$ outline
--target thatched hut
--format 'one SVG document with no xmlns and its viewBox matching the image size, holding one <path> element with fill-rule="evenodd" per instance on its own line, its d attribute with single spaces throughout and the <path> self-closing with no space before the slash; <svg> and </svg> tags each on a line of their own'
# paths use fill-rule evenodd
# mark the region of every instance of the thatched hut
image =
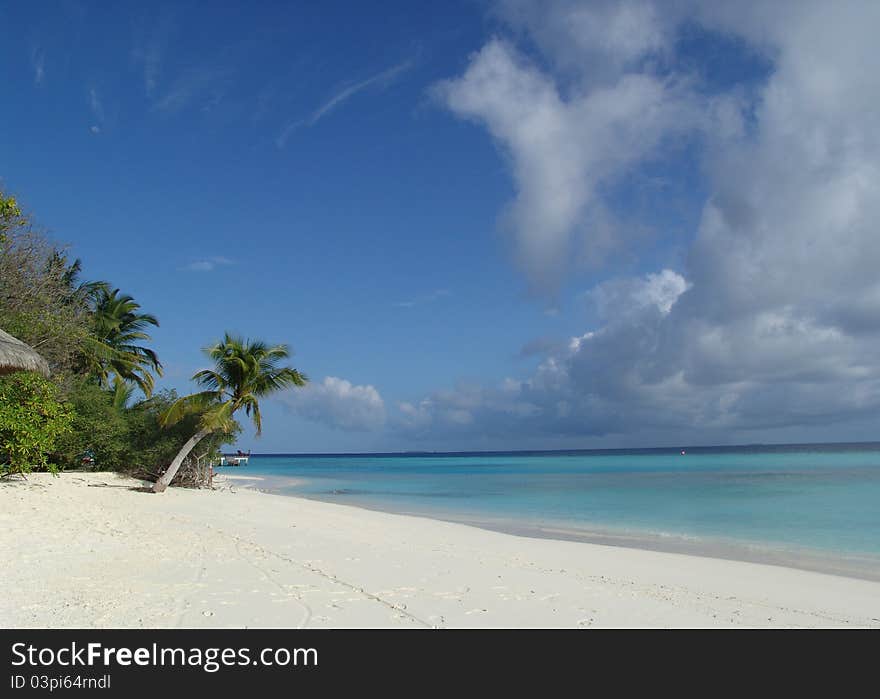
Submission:
<svg viewBox="0 0 880 699">
<path fill-rule="evenodd" d="M 33 371 L 48 377 L 50 373 L 49 365 L 35 350 L 11 335 L 0 329 L 0 375 L 20 371 Z"/>
</svg>

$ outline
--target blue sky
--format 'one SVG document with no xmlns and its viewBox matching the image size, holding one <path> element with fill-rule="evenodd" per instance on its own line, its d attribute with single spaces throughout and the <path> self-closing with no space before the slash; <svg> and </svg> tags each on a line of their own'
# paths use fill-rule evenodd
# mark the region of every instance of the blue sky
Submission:
<svg viewBox="0 0 880 699">
<path fill-rule="evenodd" d="M 153 339 L 167 370 L 160 386 L 189 390 L 188 377 L 203 365 L 199 349 L 228 331 L 293 345 L 296 365 L 313 379 L 309 390 L 266 402 L 262 440 L 245 433 L 241 444 L 262 452 L 563 447 L 873 438 L 880 376 L 869 349 L 876 332 L 870 262 L 880 254 L 868 225 L 876 208 L 876 146 L 865 114 L 876 108 L 877 91 L 853 64 L 870 43 L 860 30 L 872 5 L 853 2 L 830 20 L 821 3 L 765 3 L 736 9 L 689 3 L 560 2 L 334 3 L 19 3 L 0 6 L 0 23 L 16 29 L 0 47 L 6 103 L 0 146 L 0 179 L 85 264 L 86 277 L 111 280 L 161 319 Z M 820 280 L 825 293 L 801 288 L 804 276 Z"/>
</svg>

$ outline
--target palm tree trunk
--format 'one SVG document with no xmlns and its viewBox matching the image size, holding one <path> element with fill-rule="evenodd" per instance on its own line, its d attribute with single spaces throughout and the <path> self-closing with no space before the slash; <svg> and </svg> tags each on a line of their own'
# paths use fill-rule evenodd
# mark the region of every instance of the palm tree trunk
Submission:
<svg viewBox="0 0 880 699">
<path fill-rule="evenodd" d="M 167 488 L 176 474 L 184 460 L 196 445 L 200 441 L 214 431 L 209 428 L 203 428 L 185 443 L 163 475 L 155 483 L 152 488 L 153 493 L 161 493 Z"/>
</svg>

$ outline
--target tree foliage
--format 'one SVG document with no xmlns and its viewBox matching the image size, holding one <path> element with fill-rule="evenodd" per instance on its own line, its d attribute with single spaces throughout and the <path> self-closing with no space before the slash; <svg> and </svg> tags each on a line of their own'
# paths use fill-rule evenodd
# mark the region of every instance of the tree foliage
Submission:
<svg viewBox="0 0 880 699">
<path fill-rule="evenodd" d="M 198 430 L 203 415 L 198 412 L 191 413 L 173 425 L 163 426 L 161 416 L 179 399 L 174 391 L 163 391 L 144 401 L 131 410 L 132 421 L 131 442 L 137 454 L 131 460 L 142 470 L 149 470 L 153 473 L 158 473 L 171 463 L 183 444 Z M 234 444 L 241 431 L 241 427 L 236 420 L 228 425 L 227 431 L 214 433 L 201 442 L 199 446 L 193 453 L 195 457 L 211 459 L 219 457 L 221 448 L 225 445 Z"/>
<path fill-rule="evenodd" d="M 0 244 L 0 327 L 34 348 L 48 361 L 53 371 L 62 373 L 74 370 L 86 349 L 91 321 L 89 307 L 71 286 L 71 273 L 77 268 L 77 261 L 71 263 L 64 252 L 51 244 L 44 234 L 33 226 L 28 216 L 20 215 L 5 219 Z"/>
<path fill-rule="evenodd" d="M 103 470 L 125 470 L 131 451 L 128 435 L 129 422 L 125 414 L 114 407 L 112 395 L 91 377 L 78 376 L 69 381 L 65 394 L 74 414 L 71 431 L 59 440 L 56 446 L 57 462 L 64 468 L 73 468 L 94 465 Z"/>
<path fill-rule="evenodd" d="M 158 327 L 159 323 L 155 316 L 140 312 L 141 306 L 129 295 L 121 294 L 119 289 L 110 290 L 104 286 L 94 288 L 93 327 L 88 356 L 90 361 L 89 370 L 103 386 L 113 389 L 118 401 L 125 393 L 126 386 L 137 386 L 148 398 L 152 393 L 155 381 L 153 373 L 162 376 L 162 366 L 155 351 L 139 343 L 152 339 L 146 331 L 150 326 Z"/>
<path fill-rule="evenodd" d="M 192 448 L 208 436 L 230 433 L 233 426 L 237 425 L 233 415 L 242 408 L 254 423 L 258 437 L 262 426 L 259 399 L 274 392 L 293 386 L 303 387 L 309 379 L 293 367 L 280 366 L 280 362 L 290 356 L 289 346 L 283 344 L 270 346 L 261 341 L 252 341 L 233 336 L 226 332 L 224 340 L 204 350 L 214 364 L 213 369 L 199 371 L 192 378 L 206 390 L 176 400 L 163 412 L 161 419 L 164 426 L 171 427 L 198 414 L 198 431 L 183 446 L 165 473 L 153 486 L 154 492 L 162 492 L 173 480 L 177 471 Z"/>
<path fill-rule="evenodd" d="M 259 398 L 284 388 L 304 385 L 308 379 L 296 370 L 280 365 L 290 354 L 286 345 L 273 346 L 228 335 L 207 351 L 215 366 L 193 376 L 204 391 L 182 398 L 167 390 L 154 393 L 156 376 L 162 376 L 162 365 L 151 343 L 150 329 L 160 325 L 157 318 L 143 310 L 135 299 L 106 282 L 82 280 L 82 263 L 50 240 L 12 196 L 0 191 L 0 327 L 36 349 L 49 363 L 52 373 L 50 381 L 25 371 L 0 378 L 0 474 L 41 469 L 92 467 L 154 476 L 165 470 L 170 479 L 188 456 L 191 461 L 218 456 L 222 445 L 234 443 L 241 429 L 233 414 L 243 409 L 260 434 L 262 423 Z M 192 453 L 193 435 L 207 434 Z"/>
<path fill-rule="evenodd" d="M 246 340 L 226 333 L 223 340 L 206 349 L 205 353 L 214 362 L 214 368 L 200 371 L 193 376 L 193 380 L 206 390 L 182 398 L 175 402 L 163 416 L 163 422 L 170 426 L 194 410 L 202 414 L 201 426 L 224 432 L 227 423 L 237 411 L 243 408 L 254 424 L 258 436 L 261 432 L 262 423 L 259 405 L 259 398 L 292 386 L 303 387 L 309 379 L 295 368 L 279 366 L 279 362 L 290 357 L 290 348 L 283 344 L 270 346 L 261 341 Z"/>
<path fill-rule="evenodd" d="M 57 471 L 57 465 L 49 460 L 58 440 L 71 431 L 74 415 L 70 407 L 59 400 L 58 389 L 52 382 L 32 372 L 17 372 L 0 377 L 0 474 L 27 473 L 36 468 Z"/>
<path fill-rule="evenodd" d="M 93 380 L 84 380 L 69 390 L 69 401 L 74 412 L 73 429 L 57 443 L 58 463 L 66 468 L 89 466 L 84 459 L 93 459 L 95 468 L 148 475 L 157 473 L 169 464 L 182 445 L 198 427 L 201 415 L 195 413 L 168 429 L 162 428 L 159 417 L 179 398 L 174 391 L 162 391 L 121 410 L 114 405 L 114 394 L 102 388 Z M 209 459 L 218 457 L 222 444 L 233 443 L 240 431 L 237 424 L 227 433 L 219 433 L 203 443 L 198 451 L 198 456 L 206 455 Z"/>
<path fill-rule="evenodd" d="M 39 469 L 51 463 L 67 467 L 81 465 L 83 457 L 92 454 L 100 468 L 126 469 L 133 461 L 131 416 L 125 412 L 130 403 L 137 405 L 135 390 L 149 397 L 162 367 L 156 352 L 148 344 L 150 337 L 145 328 L 158 325 L 156 317 L 144 312 L 134 299 L 102 281 L 82 281 L 82 265 L 79 259 L 71 260 L 66 251 L 51 241 L 22 210 L 15 198 L 0 192 L 0 326 L 39 352 L 47 360 L 52 371 L 51 382 L 55 387 L 59 404 L 69 405 L 72 428 L 51 436 L 49 428 L 38 428 L 53 404 L 47 393 L 42 400 L 6 405 L 17 398 L 8 389 L 2 406 L 9 421 L 13 413 L 21 424 L 16 436 L 15 458 Z M 158 418 L 154 414 L 154 433 L 161 433 Z M 29 440 L 25 459 L 22 440 Z"/>
<path fill-rule="evenodd" d="M 7 196 L 0 192 L 0 241 L 8 229 L 16 225 L 23 215 L 21 210 L 15 198 L 11 196 Z"/>
</svg>

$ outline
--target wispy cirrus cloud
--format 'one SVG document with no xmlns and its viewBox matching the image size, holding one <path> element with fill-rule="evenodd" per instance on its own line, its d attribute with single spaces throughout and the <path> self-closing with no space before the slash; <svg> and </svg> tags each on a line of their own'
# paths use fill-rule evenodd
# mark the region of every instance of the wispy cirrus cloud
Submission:
<svg viewBox="0 0 880 699">
<path fill-rule="evenodd" d="M 308 117 L 295 119 L 289 122 L 284 126 L 276 139 L 276 144 L 279 149 L 283 149 L 292 134 L 300 127 L 312 127 L 347 101 L 359 93 L 371 87 L 387 88 L 402 74 L 411 68 L 414 63 L 414 59 L 407 59 L 366 79 L 346 87 L 337 92 L 313 111 Z"/>
<path fill-rule="evenodd" d="M 221 256 L 211 256 L 211 257 L 195 260 L 185 265 L 178 268 L 178 271 L 201 272 L 208 272 L 213 271 L 219 267 L 232 266 L 234 262 L 228 258 Z"/>
<path fill-rule="evenodd" d="M 401 308 L 413 308 L 417 306 L 434 302 L 442 298 L 450 296 L 451 292 L 446 289 L 438 289 L 430 293 L 415 297 L 414 298 L 394 303 L 394 307 Z"/>
<path fill-rule="evenodd" d="M 160 47 L 156 44 L 152 44 L 142 49 L 135 49 L 133 52 L 133 60 L 141 64 L 142 66 L 144 86 L 148 95 L 152 95 L 157 87 L 162 55 Z"/>
<path fill-rule="evenodd" d="M 131 53 L 132 63 L 140 68 L 142 72 L 144 87 L 148 96 L 153 96 L 159 84 L 159 80 L 162 70 L 162 66 L 168 44 L 177 26 L 171 14 L 166 12 L 154 23 L 150 26 L 142 25 L 137 33 Z"/>
<path fill-rule="evenodd" d="M 40 86 L 43 82 L 45 75 L 45 64 L 46 60 L 45 53 L 41 48 L 34 46 L 31 51 L 31 64 L 33 72 L 35 85 Z"/>
<path fill-rule="evenodd" d="M 279 150 L 285 148 L 290 137 L 297 129 L 306 123 L 304 120 L 300 119 L 289 122 L 285 125 L 275 140 L 276 145 Z"/>
<path fill-rule="evenodd" d="M 210 106 L 216 105 L 223 97 L 226 92 L 229 75 L 226 71 L 212 66 L 198 66 L 185 71 L 175 80 L 170 89 L 154 102 L 153 107 L 154 111 L 171 114 L 181 111 L 197 101 L 201 101 Z"/>
<path fill-rule="evenodd" d="M 105 119 L 105 113 L 102 101 L 95 87 L 91 87 L 88 93 L 88 104 L 93 118 L 93 122 L 89 129 L 93 134 L 97 134 L 101 132 Z"/>
<path fill-rule="evenodd" d="M 354 85 L 347 87 L 336 94 L 313 112 L 307 123 L 312 126 L 343 103 L 358 93 L 373 85 L 379 85 L 385 88 L 390 84 L 401 74 L 412 66 L 413 61 L 409 59 Z"/>
</svg>

